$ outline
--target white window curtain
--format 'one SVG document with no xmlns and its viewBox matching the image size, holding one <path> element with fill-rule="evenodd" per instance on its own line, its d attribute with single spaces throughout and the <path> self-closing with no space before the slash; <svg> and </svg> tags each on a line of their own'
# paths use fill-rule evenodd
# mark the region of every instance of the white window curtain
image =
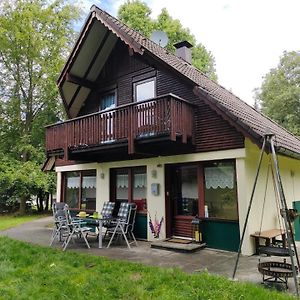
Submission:
<svg viewBox="0 0 300 300">
<path fill-rule="evenodd" d="M 126 174 L 118 174 L 117 177 L 117 188 L 128 188 L 128 175 Z"/>
<path fill-rule="evenodd" d="M 67 188 L 73 189 L 81 187 L 80 186 L 80 177 L 67 177 Z"/>
<path fill-rule="evenodd" d="M 145 188 L 147 185 L 147 179 L 146 174 L 134 174 L 134 187 L 137 188 Z"/>
<path fill-rule="evenodd" d="M 82 183 L 82 188 L 96 188 L 96 176 L 85 176 L 84 178 L 83 176 Z"/>
<path fill-rule="evenodd" d="M 234 167 L 232 166 L 221 166 L 217 167 L 206 167 L 204 171 L 205 173 L 205 183 L 206 189 L 213 189 L 222 188 L 222 189 L 226 188 L 233 189 L 234 187 Z"/>
</svg>

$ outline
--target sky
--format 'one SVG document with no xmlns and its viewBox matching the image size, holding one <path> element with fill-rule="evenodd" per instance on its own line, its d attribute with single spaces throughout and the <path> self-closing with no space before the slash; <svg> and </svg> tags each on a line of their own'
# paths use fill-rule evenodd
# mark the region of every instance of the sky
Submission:
<svg viewBox="0 0 300 300">
<path fill-rule="evenodd" d="M 300 26 L 300 0 L 183 0 L 145 0 L 144 2 L 151 8 L 153 19 L 159 14 L 162 8 L 166 7 L 170 15 L 174 18 L 179 19 L 184 27 L 188 27 L 195 36 L 198 43 L 202 43 L 215 58 L 218 83 L 231 91 L 237 96 L 252 106 L 254 103 L 255 89 L 260 87 L 264 77 L 271 69 L 276 67 L 284 51 L 295 51 L 300 50 L 300 40 L 299 36 Z M 93 3 L 116 17 L 118 8 L 125 0 L 82 0 L 85 9 L 89 10 Z"/>
</svg>

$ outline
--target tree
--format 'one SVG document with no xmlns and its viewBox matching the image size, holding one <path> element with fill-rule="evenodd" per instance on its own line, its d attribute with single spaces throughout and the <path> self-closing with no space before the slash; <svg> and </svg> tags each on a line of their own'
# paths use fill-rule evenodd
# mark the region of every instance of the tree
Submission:
<svg viewBox="0 0 300 300">
<path fill-rule="evenodd" d="M 44 125 L 57 121 L 62 117 L 61 101 L 58 100 L 58 93 L 55 82 L 70 49 L 70 45 L 74 38 L 73 22 L 77 20 L 79 13 L 78 8 L 64 0 L 55 0 L 51 1 L 43 0 L 4 0 L 0 8 L 0 120 L 0 152 L 4 153 L 14 159 L 25 163 L 31 161 L 40 164 L 44 156 Z M 29 194 L 25 192 L 21 198 L 20 212 L 24 213 L 26 200 Z"/>
<path fill-rule="evenodd" d="M 123 4 L 119 7 L 118 14 L 118 18 L 121 20 L 130 27 L 140 32 L 148 37 L 150 36 L 153 30 L 154 26 L 154 22 L 151 18 L 150 16 L 152 11 L 151 10 L 144 2 L 136 1 L 126 1 L 128 2 Z"/>
<path fill-rule="evenodd" d="M 284 127 L 300 137 L 300 51 L 293 51 L 291 52 L 284 52 L 277 67 L 273 69 L 265 76 L 261 88 L 256 90 L 256 98 L 261 106 L 261 111 Z"/>
<path fill-rule="evenodd" d="M 195 36 L 190 31 L 188 28 L 184 28 L 178 19 L 173 19 L 169 14 L 166 8 L 162 9 L 156 20 L 151 19 L 151 10 L 145 3 L 138 0 L 128 1 L 119 7 L 118 18 L 126 24 L 149 38 L 151 34 L 154 30 L 162 30 L 168 35 L 169 41 L 166 47 L 170 52 L 174 53 L 175 49 L 174 44 L 181 41 L 186 40 L 195 46 L 192 49 L 192 64 L 212 79 L 216 80 L 217 78 L 215 67 L 215 61 L 213 55 L 201 44 L 196 42 Z"/>
<path fill-rule="evenodd" d="M 0 160 L 0 211 L 12 211 L 16 208 L 20 198 L 24 197 L 29 201 L 34 195 L 37 200 L 39 210 L 43 210 L 43 200 L 47 202 L 49 194 L 53 193 L 55 189 L 55 174 L 41 172 L 39 165 L 31 161 L 23 162 L 1 155 Z"/>
</svg>

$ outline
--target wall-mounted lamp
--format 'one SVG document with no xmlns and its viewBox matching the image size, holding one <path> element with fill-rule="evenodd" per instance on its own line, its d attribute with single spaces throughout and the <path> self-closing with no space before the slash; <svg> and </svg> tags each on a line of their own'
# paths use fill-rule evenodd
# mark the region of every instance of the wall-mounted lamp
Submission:
<svg viewBox="0 0 300 300">
<path fill-rule="evenodd" d="M 105 174 L 103 173 L 104 172 L 100 173 L 100 178 L 103 179 L 105 178 Z"/>
<path fill-rule="evenodd" d="M 151 172 L 152 179 L 153 178 L 157 178 L 157 170 L 153 169 Z"/>
<path fill-rule="evenodd" d="M 162 167 L 162 164 L 157 164 L 158 169 L 159 168 Z"/>
</svg>

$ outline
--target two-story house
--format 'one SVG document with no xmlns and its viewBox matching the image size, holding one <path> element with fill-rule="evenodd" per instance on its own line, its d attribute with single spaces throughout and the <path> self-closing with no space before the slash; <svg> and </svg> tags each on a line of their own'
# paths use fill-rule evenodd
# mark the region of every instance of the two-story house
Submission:
<svg viewBox="0 0 300 300">
<path fill-rule="evenodd" d="M 104 201 L 114 201 L 117 205 L 123 201 L 136 202 L 138 209 L 135 232 L 139 238 L 154 240 L 148 225 L 149 215 L 164 219 L 160 239 L 175 236 L 191 238 L 191 219 L 197 215 L 204 219 L 203 236 L 209 247 L 236 251 L 254 180 L 259 152 L 265 131 L 272 131 L 276 137 L 276 143 L 286 196 L 290 206 L 295 199 L 300 198 L 300 186 L 295 183 L 300 181 L 300 140 L 268 118 L 261 114 L 191 65 L 188 51 L 190 46 L 187 42 L 178 43 L 176 56 L 98 8 L 93 6 L 74 47 L 58 79 L 58 86 L 67 115 L 67 121 L 47 126 L 46 135 L 47 167 L 54 165 L 57 173 L 57 199 L 68 203 L 71 207 L 79 210 L 100 211 Z M 259 181 L 256 197 L 247 230 L 243 253 L 253 253 L 253 247 L 250 234 L 259 229 L 265 180 L 262 176 Z M 272 188 L 268 188 L 266 207 L 268 212 L 264 218 L 264 225 L 267 229 L 277 227 L 276 210 Z M 267 168 L 267 158 L 263 163 L 263 173 Z"/>
</svg>

